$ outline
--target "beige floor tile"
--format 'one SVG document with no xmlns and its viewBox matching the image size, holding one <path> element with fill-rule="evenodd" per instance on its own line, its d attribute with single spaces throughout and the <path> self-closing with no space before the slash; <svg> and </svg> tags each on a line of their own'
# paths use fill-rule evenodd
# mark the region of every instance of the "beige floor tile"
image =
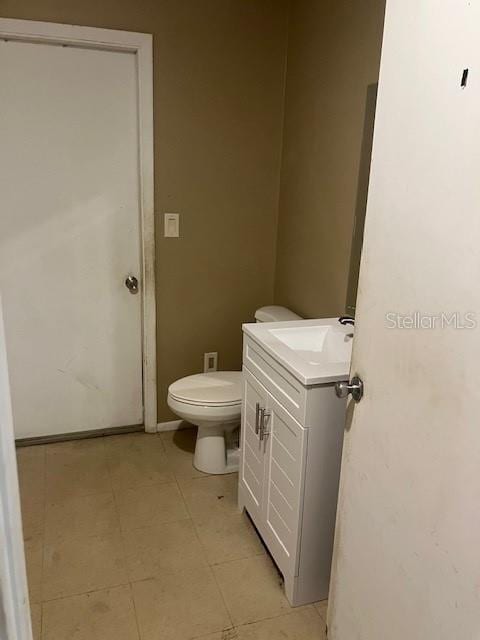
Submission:
<svg viewBox="0 0 480 640">
<path fill-rule="evenodd" d="M 43 562 L 43 541 L 42 537 L 36 537 L 25 541 L 25 555 L 27 574 L 29 593 L 29 598 L 31 603 L 41 603 L 42 566 Z"/>
<path fill-rule="evenodd" d="M 327 614 L 328 600 L 324 600 L 316 603 L 314 605 L 319 615 L 321 616 L 325 623 L 326 623 L 327 619 Z"/>
<path fill-rule="evenodd" d="M 263 554 L 266 553 L 258 535 L 246 516 L 240 512 L 233 515 L 213 517 L 209 520 L 201 520 L 195 524 L 199 538 L 206 552 L 208 561 L 211 565 Z"/>
<path fill-rule="evenodd" d="M 238 634 L 237 630 L 233 627 L 216 633 L 205 635 L 200 636 L 202 637 L 195 638 L 195 640 L 238 640 Z"/>
<path fill-rule="evenodd" d="M 46 449 L 46 445 L 32 445 L 30 446 L 21 446 L 16 449 L 17 464 L 21 465 L 25 464 L 29 462 L 39 461 L 44 465 Z"/>
<path fill-rule="evenodd" d="M 133 589 L 141 640 L 186 640 L 229 628 L 232 624 L 210 569 L 206 567 L 174 572 L 165 572 L 154 579 L 133 583 Z"/>
<path fill-rule="evenodd" d="M 42 611 L 42 607 L 41 604 L 34 604 L 30 603 L 31 617 L 33 637 L 33 640 L 41 640 Z"/>
<path fill-rule="evenodd" d="M 42 640 L 65 640 L 69 639 L 82 640 L 139 640 L 132 595 L 129 585 L 48 602 L 43 605 L 43 635 Z"/>
<path fill-rule="evenodd" d="M 271 560 L 268 556 L 257 556 L 257 557 L 240 560 L 214 566 L 213 569 L 220 588 L 235 626 L 253 622 L 287 613 L 292 610 L 284 594 L 283 588 L 280 577 Z"/>
<path fill-rule="evenodd" d="M 24 539 L 27 540 L 43 535 L 44 523 L 45 481 L 45 447 L 39 446 L 22 447 L 17 449 L 17 464 L 21 503 L 23 530 Z"/>
<path fill-rule="evenodd" d="M 132 581 L 137 581 L 153 577 L 166 571 L 179 571 L 190 568 L 203 567 L 207 565 L 204 551 L 198 540 L 193 524 L 191 520 L 182 520 L 182 521 L 137 529 L 123 533 L 124 545 L 129 576 Z"/>
<path fill-rule="evenodd" d="M 55 443 L 45 445 L 46 460 L 50 459 L 50 464 L 57 459 L 62 459 L 66 457 L 79 457 L 86 456 L 105 455 L 105 450 L 104 437 L 91 438 L 76 439 Z"/>
<path fill-rule="evenodd" d="M 216 517 L 222 517 L 239 514 L 237 503 L 238 485 L 238 474 L 230 474 L 228 475 L 214 475 L 196 479 L 184 480 L 179 480 L 179 485 L 186 502 L 188 510 L 195 522 L 207 522 Z"/>
<path fill-rule="evenodd" d="M 142 640 L 324 640 L 326 601 L 298 609 L 292 609 L 285 598 L 279 575 L 249 521 L 237 508 L 237 475 L 209 476 L 196 471 L 191 465 L 195 441 L 195 429 L 159 435 L 133 434 L 28 448 L 18 453 L 20 481 L 23 487 L 22 507 L 26 534 L 26 553 L 35 640 L 98 639 L 139 640 L 135 614 L 135 606 Z M 172 478 L 172 469 L 178 479 L 181 493 Z M 47 543 L 43 551 L 43 532 Z M 45 491 L 41 479 L 46 478 Z"/>
<path fill-rule="evenodd" d="M 25 541 L 35 538 L 39 536 L 43 536 L 44 531 L 45 513 L 45 508 L 44 501 L 31 496 L 27 494 L 23 494 L 21 497 L 21 508 L 23 532 Z"/>
<path fill-rule="evenodd" d="M 112 484 L 115 488 L 130 488 L 149 485 L 164 482 L 174 482 L 174 475 L 165 454 L 162 442 L 158 435 L 146 434 L 128 434 L 117 436 L 105 437 L 105 447 Z"/>
<path fill-rule="evenodd" d="M 93 495 L 67 498 L 53 502 L 47 501 L 45 508 L 45 540 L 48 545 L 58 539 L 94 535 L 100 535 L 119 530 L 119 521 L 112 491 Z"/>
<path fill-rule="evenodd" d="M 156 450 L 163 453 L 164 451 L 162 440 L 159 434 L 147 433 L 143 432 L 127 433 L 118 435 L 108 436 L 104 437 L 104 445 L 107 456 L 116 452 L 135 451 L 142 452 L 152 450 Z"/>
<path fill-rule="evenodd" d="M 106 535 L 64 539 L 45 546 L 42 588 L 42 595 L 44 601 L 83 593 L 89 591 L 102 589 L 127 583 L 128 581 L 121 538 L 119 533 Z"/>
<path fill-rule="evenodd" d="M 182 520 L 189 518 L 184 501 L 176 483 L 163 483 L 130 489 L 115 491 L 115 495 L 122 531 L 128 531 L 142 527 L 151 526 Z"/>
<path fill-rule="evenodd" d="M 196 469 L 193 465 L 193 456 L 195 448 L 196 438 L 196 428 L 188 428 L 175 431 L 160 433 L 163 442 L 167 458 L 177 479 L 188 479 L 201 477 L 205 477 L 208 475 Z"/>
<path fill-rule="evenodd" d="M 325 625 L 323 621 L 312 608 L 302 608 L 302 610 L 294 611 L 289 614 L 243 626 L 236 628 L 237 636 L 234 636 L 235 640 L 280 640 L 326 640 Z"/>
<path fill-rule="evenodd" d="M 43 502 L 45 495 L 45 446 L 36 446 L 22 447 L 17 449 L 17 465 L 20 491 L 22 498 L 32 501 Z"/>
<path fill-rule="evenodd" d="M 66 498 L 90 495 L 111 491 L 111 483 L 107 465 L 103 438 L 94 438 L 47 445 L 46 450 L 46 497 L 48 501 L 58 501 Z"/>
<path fill-rule="evenodd" d="M 18 474 L 20 494 L 22 500 L 43 504 L 45 497 L 45 471 L 43 467 L 38 472 L 33 469 L 31 465 L 18 465 Z"/>
</svg>

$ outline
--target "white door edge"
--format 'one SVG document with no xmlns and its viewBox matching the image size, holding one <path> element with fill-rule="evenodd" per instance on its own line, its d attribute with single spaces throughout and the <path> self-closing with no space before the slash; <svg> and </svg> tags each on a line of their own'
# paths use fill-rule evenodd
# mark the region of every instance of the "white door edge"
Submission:
<svg viewBox="0 0 480 640">
<path fill-rule="evenodd" d="M 30 42 L 59 43 L 80 47 L 118 51 L 127 51 L 136 55 L 138 75 L 139 153 L 140 233 L 142 264 L 142 363 L 143 385 L 143 407 L 145 431 L 153 433 L 157 432 L 156 332 L 155 281 L 154 196 L 153 123 L 153 58 L 152 35 L 148 34 L 107 29 L 33 21 L 0 18 L 0 39 L 21 40 Z"/>
<path fill-rule="evenodd" d="M 28 591 L 25 562 L 16 458 L 6 354 L 1 307 L 0 300 L 0 638 L 7 640 L 32 640 L 32 635 Z"/>
</svg>

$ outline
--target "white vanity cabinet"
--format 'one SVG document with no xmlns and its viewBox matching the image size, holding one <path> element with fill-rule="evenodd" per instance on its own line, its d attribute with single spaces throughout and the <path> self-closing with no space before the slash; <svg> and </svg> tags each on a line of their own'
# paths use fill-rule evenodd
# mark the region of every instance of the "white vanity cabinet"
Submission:
<svg viewBox="0 0 480 640">
<path fill-rule="evenodd" d="M 335 397 L 334 382 L 305 386 L 289 371 L 250 336 L 244 335 L 243 371 L 244 377 L 241 434 L 241 452 L 239 482 L 239 507 L 247 510 L 284 578 L 286 594 L 293 607 L 324 599 L 328 596 L 329 577 L 333 543 L 341 454 L 345 416 L 345 402 Z"/>
</svg>

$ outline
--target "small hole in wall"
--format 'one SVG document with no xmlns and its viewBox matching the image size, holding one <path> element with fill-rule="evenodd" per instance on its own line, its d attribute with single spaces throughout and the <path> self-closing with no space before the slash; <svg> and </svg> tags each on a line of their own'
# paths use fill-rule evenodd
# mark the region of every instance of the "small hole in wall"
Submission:
<svg viewBox="0 0 480 640">
<path fill-rule="evenodd" d="M 466 88 L 467 84 L 468 75 L 469 73 L 469 69 L 467 68 L 468 69 L 464 69 L 462 73 L 461 86 L 462 88 Z"/>
</svg>

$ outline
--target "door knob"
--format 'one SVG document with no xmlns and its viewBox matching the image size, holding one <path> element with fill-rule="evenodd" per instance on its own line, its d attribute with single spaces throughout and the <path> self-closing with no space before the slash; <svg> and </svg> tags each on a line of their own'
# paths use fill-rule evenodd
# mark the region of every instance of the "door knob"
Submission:
<svg viewBox="0 0 480 640">
<path fill-rule="evenodd" d="M 125 284 L 125 285 L 130 292 L 131 294 L 135 294 L 138 292 L 139 288 L 138 283 L 138 279 L 134 276 L 130 275 L 126 277 Z"/>
<path fill-rule="evenodd" d="M 354 376 L 349 383 L 344 381 L 335 383 L 335 392 L 338 398 L 346 398 L 350 393 L 354 401 L 358 403 L 362 399 L 364 391 L 364 385 L 362 380 L 358 376 Z"/>
</svg>

